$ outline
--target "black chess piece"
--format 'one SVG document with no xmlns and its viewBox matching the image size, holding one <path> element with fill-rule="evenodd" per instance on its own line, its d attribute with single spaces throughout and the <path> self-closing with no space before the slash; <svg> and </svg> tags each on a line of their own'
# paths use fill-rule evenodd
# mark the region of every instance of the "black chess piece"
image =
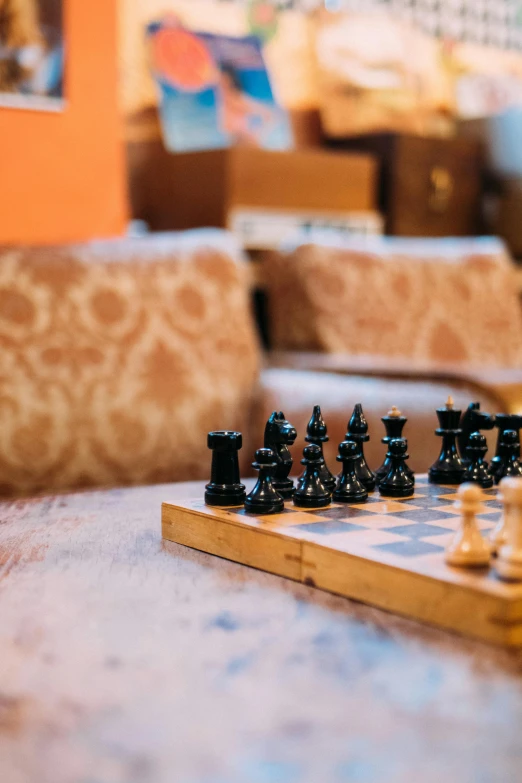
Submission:
<svg viewBox="0 0 522 783">
<path fill-rule="evenodd" d="M 502 446 L 502 454 L 503 460 L 499 469 L 495 474 L 494 480 L 498 484 L 505 476 L 514 477 L 522 477 L 522 465 L 520 462 L 520 455 L 521 451 L 519 437 L 516 430 L 506 430 L 503 435 Z"/>
<path fill-rule="evenodd" d="M 389 442 L 393 439 L 402 437 L 402 431 L 408 419 L 393 405 L 387 415 L 381 418 L 386 430 L 386 435 L 380 440 L 384 445 L 388 446 Z M 388 473 L 390 466 L 390 460 L 386 455 L 382 464 L 375 473 L 377 484 Z M 406 465 L 407 472 L 414 479 L 414 472 Z"/>
<path fill-rule="evenodd" d="M 467 450 L 469 462 L 463 481 L 476 483 L 485 488 L 489 488 L 493 486 L 493 478 L 488 471 L 487 463 L 483 460 L 488 448 L 486 438 L 478 431 L 470 434 L 467 440 Z"/>
<path fill-rule="evenodd" d="M 323 483 L 331 493 L 335 487 L 336 483 L 336 479 L 330 471 L 324 460 L 323 443 L 328 442 L 329 438 L 327 434 L 327 427 L 322 416 L 320 405 L 314 406 L 312 415 L 307 427 L 307 434 L 304 441 L 319 446 L 323 460 L 323 464 L 320 476 Z"/>
<path fill-rule="evenodd" d="M 338 480 L 337 486 L 333 493 L 333 501 L 343 503 L 362 503 L 366 501 L 368 497 L 368 492 L 357 477 L 356 473 L 355 466 L 359 453 L 359 445 L 354 441 L 344 441 L 339 446 L 339 453 L 336 459 L 342 463 L 342 472 Z"/>
<path fill-rule="evenodd" d="M 326 506 L 331 503 L 331 493 L 321 481 L 321 470 L 324 460 L 322 457 L 320 447 L 315 444 L 304 447 L 302 463 L 305 467 L 304 472 L 293 495 L 293 501 L 296 506 L 308 508 L 318 508 Z"/>
<path fill-rule="evenodd" d="M 284 498 L 291 498 L 294 492 L 294 482 L 288 477 L 293 464 L 293 460 L 289 448 L 294 443 L 297 436 L 296 430 L 286 419 L 283 412 L 273 412 L 267 422 L 264 434 L 264 447 L 272 449 L 277 464 L 273 475 L 272 484 L 279 494 Z"/>
<path fill-rule="evenodd" d="M 245 503 L 245 510 L 247 513 L 259 515 L 280 513 L 284 511 L 284 501 L 280 494 L 274 488 L 272 482 L 272 475 L 277 465 L 273 451 L 271 449 L 263 448 L 256 451 L 255 456 L 255 460 L 252 464 L 252 467 L 259 472 L 258 480 L 252 491 L 246 496 Z"/>
<path fill-rule="evenodd" d="M 511 430 L 516 432 L 518 442 L 520 442 L 519 433 L 522 426 L 522 415 L 514 414 L 499 414 L 495 415 L 495 426 L 498 430 L 496 449 L 495 456 L 490 460 L 489 470 L 492 475 L 496 479 L 497 474 L 502 472 L 505 459 L 503 451 L 503 445 L 504 435 L 506 431 Z"/>
<path fill-rule="evenodd" d="M 495 425 L 495 416 L 487 413 L 480 410 L 480 402 L 471 402 L 465 412 L 461 416 L 460 425 L 461 432 L 458 438 L 458 443 L 459 451 L 463 463 L 466 467 L 470 465 L 471 459 L 467 452 L 470 436 L 474 433 L 493 429 Z"/>
<path fill-rule="evenodd" d="M 439 422 L 439 428 L 435 430 L 435 434 L 442 438 L 442 444 L 439 456 L 435 463 L 430 468 L 428 474 L 430 482 L 438 484 L 447 484 L 454 485 L 464 482 L 465 468 L 457 449 L 456 438 L 461 433 L 459 425 L 462 411 L 454 408 L 453 400 L 450 396 L 444 408 L 440 408 L 436 411 Z"/>
<path fill-rule="evenodd" d="M 373 491 L 376 483 L 376 477 L 367 464 L 364 453 L 364 443 L 370 440 L 368 433 L 368 424 L 363 412 L 362 404 L 356 404 L 351 418 L 348 424 L 348 430 L 346 434 L 346 440 L 356 441 L 358 448 L 358 458 L 355 465 L 356 475 L 367 491 Z"/>
<path fill-rule="evenodd" d="M 380 494 L 386 497 L 398 497 L 402 498 L 411 496 L 414 491 L 415 481 L 408 472 L 406 462 L 409 457 L 407 450 L 407 441 L 403 438 L 397 438 L 390 441 L 388 447 L 388 455 L 390 462 L 390 467 L 388 472 L 384 478 L 379 482 L 379 490 Z"/>
<path fill-rule="evenodd" d="M 205 503 L 212 506 L 238 506 L 243 505 L 245 498 L 245 486 L 240 482 L 238 452 L 242 446 L 242 433 L 233 431 L 217 431 L 208 433 L 207 446 L 212 450 L 211 481 L 205 488 Z"/>
</svg>

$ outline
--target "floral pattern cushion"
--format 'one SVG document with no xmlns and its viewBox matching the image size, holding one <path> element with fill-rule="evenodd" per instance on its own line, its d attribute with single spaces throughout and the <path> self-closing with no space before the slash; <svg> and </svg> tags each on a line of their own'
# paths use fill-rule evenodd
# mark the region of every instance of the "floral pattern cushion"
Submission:
<svg viewBox="0 0 522 783">
<path fill-rule="evenodd" d="M 206 433 L 213 428 L 245 429 L 258 376 L 259 351 L 250 312 L 248 289 L 241 260 L 204 234 L 201 238 L 174 235 L 118 240 L 58 248 L 4 249 L 0 254 L 0 494 L 14 494 L 91 485 L 110 485 L 205 478 L 209 472 L 210 456 L 206 446 Z"/>
<path fill-rule="evenodd" d="M 354 243 L 352 248 L 306 245 L 286 254 L 273 254 L 266 259 L 266 264 L 273 346 L 282 350 L 318 350 L 323 352 L 374 355 L 400 359 L 511 368 L 522 367 L 522 319 L 512 265 L 500 243 L 480 240 L 389 240 L 371 242 L 368 250 L 360 243 Z"/>
</svg>

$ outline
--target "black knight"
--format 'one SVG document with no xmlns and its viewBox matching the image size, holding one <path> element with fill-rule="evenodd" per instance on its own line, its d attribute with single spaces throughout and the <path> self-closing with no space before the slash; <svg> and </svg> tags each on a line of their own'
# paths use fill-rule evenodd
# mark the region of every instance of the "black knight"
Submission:
<svg viewBox="0 0 522 783">
<path fill-rule="evenodd" d="M 294 485 L 292 480 L 288 478 L 293 462 L 289 447 L 294 444 L 297 434 L 295 428 L 286 420 L 283 412 L 273 412 L 266 424 L 264 436 L 264 447 L 272 450 L 275 456 L 276 466 L 273 473 L 272 485 L 283 498 L 291 498 L 294 493 Z"/>
</svg>

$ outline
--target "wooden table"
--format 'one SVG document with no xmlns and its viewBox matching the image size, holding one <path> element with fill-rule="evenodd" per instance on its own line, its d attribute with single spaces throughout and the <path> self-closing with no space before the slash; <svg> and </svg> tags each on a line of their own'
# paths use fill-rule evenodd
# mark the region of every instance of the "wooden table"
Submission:
<svg viewBox="0 0 522 783">
<path fill-rule="evenodd" d="M 160 501 L 202 492 L 199 484 L 69 494 L 0 504 L 0 780 L 4 783 L 376 783 L 503 783 L 522 780 L 522 656 L 471 642 L 301 585 L 160 541 Z"/>
</svg>

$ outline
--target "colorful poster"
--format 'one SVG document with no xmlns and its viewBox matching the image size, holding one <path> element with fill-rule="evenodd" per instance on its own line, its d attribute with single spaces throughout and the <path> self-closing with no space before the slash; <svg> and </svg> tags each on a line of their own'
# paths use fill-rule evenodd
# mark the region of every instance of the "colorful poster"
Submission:
<svg viewBox="0 0 522 783">
<path fill-rule="evenodd" d="M 7 106 L 17 108 L 54 111 L 63 109 L 63 78 L 64 56 L 62 0 L 0 0 L 0 106 Z"/>
<path fill-rule="evenodd" d="M 292 137 L 288 115 L 275 101 L 262 53 L 260 40 L 253 36 L 239 38 L 188 31 L 174 17 L 150 24 L 147 29 L 151 67 L 160 95 L 160 112 L 166 148 L 172 151 L 189 151 L 222 148 L 237 144 L 246 144 L 274 150 L 284 150 L 292 147 Z"/>
</svg>

